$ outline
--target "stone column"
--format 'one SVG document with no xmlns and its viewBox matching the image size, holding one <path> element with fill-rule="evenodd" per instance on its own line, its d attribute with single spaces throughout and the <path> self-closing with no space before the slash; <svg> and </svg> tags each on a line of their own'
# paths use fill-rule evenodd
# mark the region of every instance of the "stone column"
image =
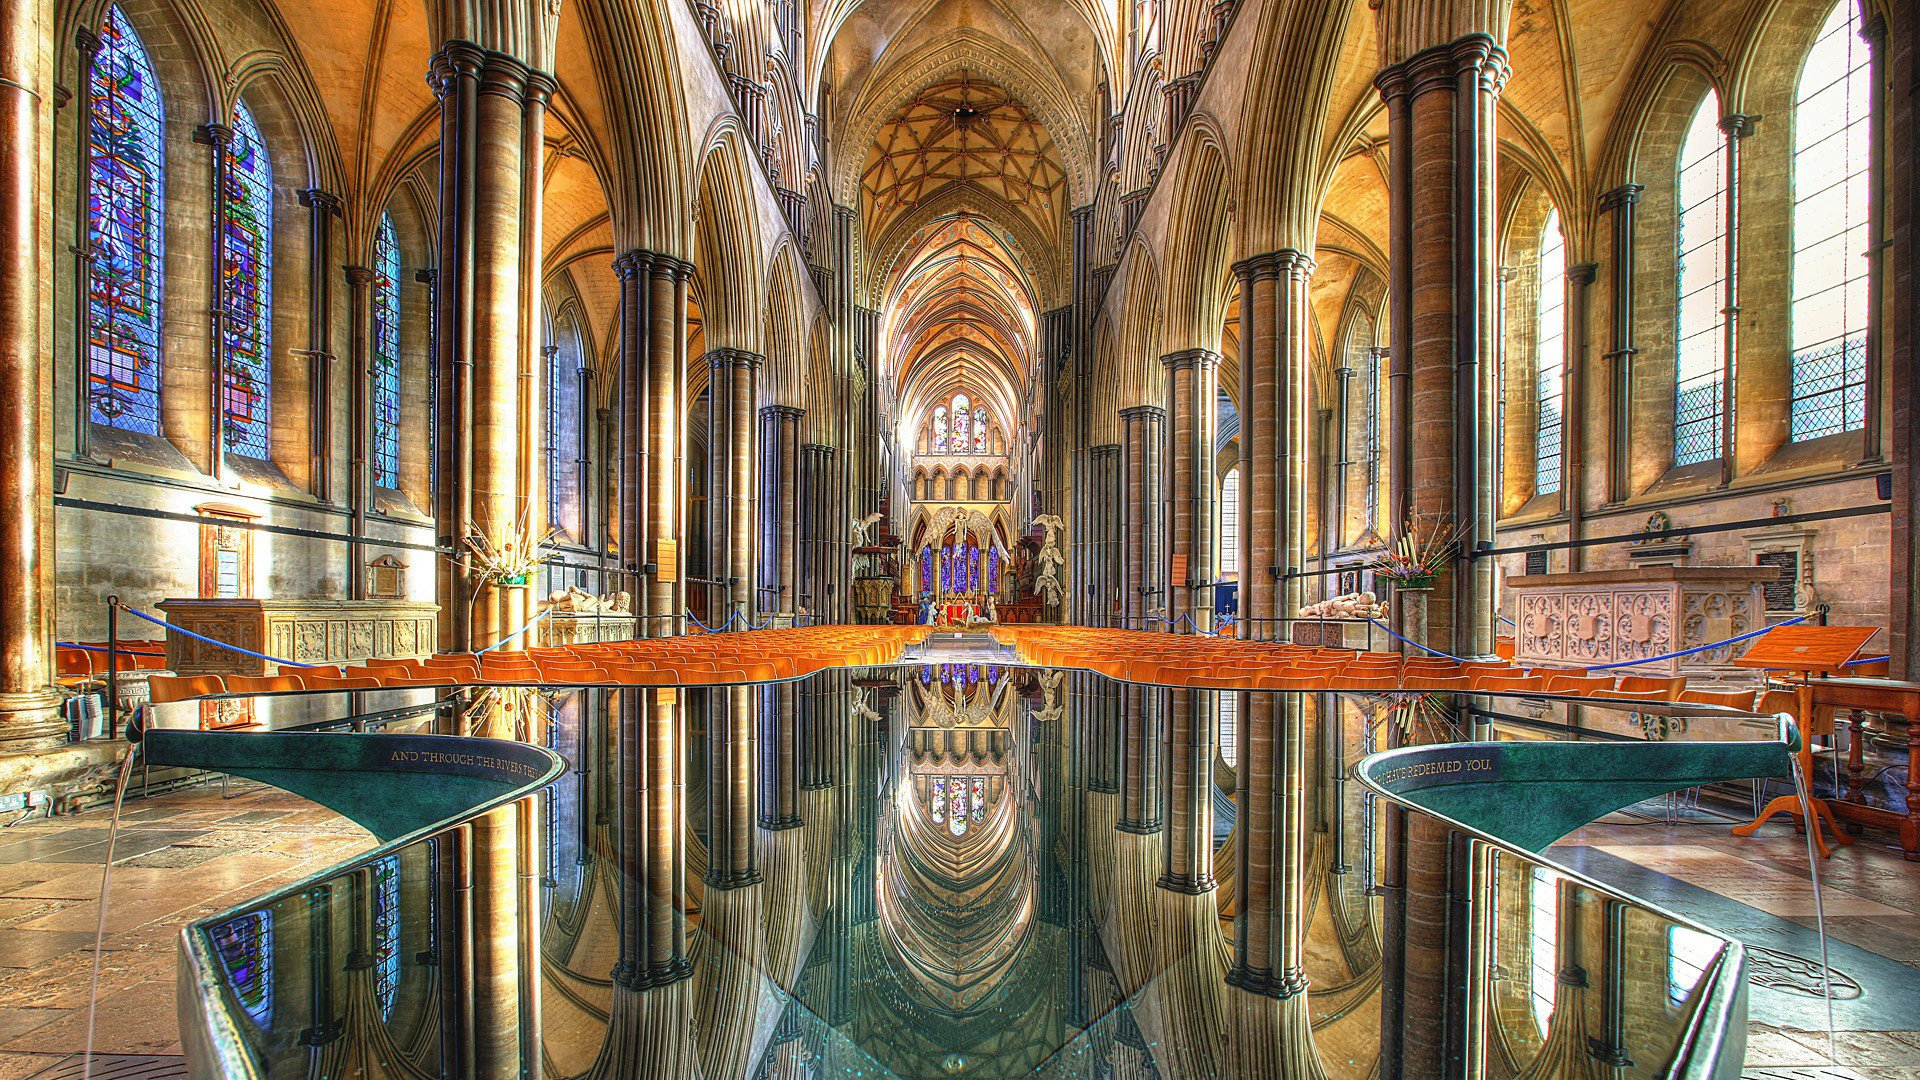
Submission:
<svg viewBox="0 0 1920 1080">
<path fill-rule="evenodd" d="M 1425 48 L 1382 70 L 1375 81 L 1389 116 L 1393 321 L 1393 523 L 1397 530 L 1413 512 L 1460 529 L 1462 552 L 1492 538 L 1497 495 L 1490 482 L 1496 397 L 1497 266 L 1495 256 L 1495 106 L 1508 70 L 1504 49 L 1488 34 L 1477 33 Z M 1444 572 L 1427 608 L 1428 643 L 1463 656 L 1493 654 L 1492 560 L 1469 559 Z"/>
<path fill-rule="evenodd" d="M 804 411 L 790 406 L 772 405 L 762 409 L 760 489 L 766 496 L 760 519 L 760 585 L 771 598 L 773 611 L 790 614 L 795 612 L 798 545 L 797 514 L 799 427 Z"/>
<path fill-rule="evenodd" d="M 552 79 L 510 55 L 484 49 L 470 41 L 446 41 L 433 58 L 429 79 L 441 105 L 440 251 L 434 285 L 435 337 L 441 396 L 436 436 L 440 463 L 440 530 L 442 541 L 467 556 L 468 538 L 483 537 L 497 550 L 531 537 L 514 538 L 527 514 L 530 485 L 539 486 L 522 468 L 538 441 L 526 415 L 522 384 L 533 348 L 523 313 L 527 294 L 523 248 L 539 245 L 537 162 L 527 162 L 528 138 L 538 136 L 543 92 Z M 442 644 L 465 651 L 493 644 L 525 623 L 530 614 L 528 590 L 491 586 L 471 561 L 451 571 L 444 594 L 448 631 Z"/>
<path fill-rule="evenodd" d="M 0 392 L 9 405 L 0 424 L 0 480 L 7 506 L 0 532 L 0 587 L 7 599 L 0 606 L 0 754 L 49 749 L 65 743 L 65 726 L 59 711 L 59 696 L 53 690 L 53 410 L 51 309 L 53 193 L 43 163 L 51 160 L 53 83 L 51 65 L 54 6 L 49 0 L 23 0 L 0 25 L 0 144 L 9 148 L 0 165 Z M 84 398 L 85 380 L 76 389 Z"/>
<path fill-rule="evenodd" d="M 611 977 L 616 984 L 630 990 L 642 990 L 677 982 L 693 973 L 687 957 L 685 925 L 679 910 L 685 882 L 680 733 L 684 730 L 678 690 L 662 688 L 619 690 L 618 811 L 615 833 L 620 881 L 619 904 L 620 952 Z"/>
<path fill-rule="evenodd" d="M 1234 963 L 1226 981 L 1247 991 L 1288 999 L 1304 992 L 1307 984 L 1304 962 L 1306 896 L 1306 849 L 1312 840 L 1305 821 L 1306 775 L 1305 709 L 1302 694 L 1243 693 L 1237 757 L 1236 886 L 1240 895 L 1234 930 Z"/>
<path fill-rule="evenodd" d="M 1280 635 L 1277 620 L 1288 616 L 1300 605 L 1300 580 L 1280 575 L 1302 568 L 1306 547 L 1307 380 L 1311 322 L 1307 286 L 1315 262 L 1302 251 L 1285 249 L 1238 263 L 1242 328 L 1240 461 L 1241 499 L 1239 637 L 1270 641 Z"/>
<path fill-rule="evenodd" d="M 1217 710 L 1216 691 L 1173 689 L 1159 691 L 1166 703 L 1164 736 L 1168 748 L 1165 765 L 1165 863 L 1159 886 L 1179 893 L 1200 894 L 1216 888 L 1213 873 L 1213 839 L 1212 768 L 1215 749 Z"/>
<path fill-rule="evenodd" d="M 1204 349 L 1191 349 L 1162 357 L 1168 376 L 1167 400 L 1170 417 L 1165 456 L 1169 477 L 1165 518 L 1169 556 L 1167 628 L 1175 632 L 1210 632 L 1212 625 L 1212 590 L 1201 588 L 1214 580 L 1214 552 L 1217 505 L 1213 450 L 1217 425 L 1218 354 Z"/>
<path fill-rule="evenodd" d="M 729 686 L 709 688 L 707 770 L 708 870 L 705 880 L 710 887 L 723 890 L 744 887 L 763 879 L 756 866 L 754 833 L 757 751 L 754 737 L 758 711 L 756 696 L 763 687 Z"/>
<path fill-rule="evenodd" d="M 707 513 L 710 576 L 722 583 L 727 602 L 725 611 L 716 608 L 707 612 L 715 627 L 735 615 L 750 622 L 754 611 L 755 541 L 757 504 L 755 396 L 758 369 L 764 360 L 759 355 L 731 348 L 708 352 L 709 380 L 708 494 Z"/>
<path fill-rule="evenodd" d="M 796 710 L 796 684 L 789 681 L 761 687 L 761 730 L 759 740 L 760 765 L 758 811 L 760 828 L 776 831 L 799 827 L 802 823 L 797 813 Z"/>
<path fill-rule="evenodd" d="M 1130 629 L 1150 629 L 1146 620 L 1165 588 L 1160 548 L 1163 538 L 1160 523 L 1164 410 L 1151 406 L 1137 406 L 1119 411 L 1123 427 L 1123 467 L 1121 531 L 1121 626 Z"/>
<path fill-rule="evenodd" d="M 682 559 L 677 543 L 682 534 L 679 480 L 683 466 L 682 405 L 686 383 L 685 297 L 690 264 L 668 255 L 635 249 L 615 259 L 614 268 L 621 281 L 620 438 L 620 493 L 618 515 L 621 561 L 632 583 L 640 631 L 643 636 L 668 636 L 680 633 L 684 614 Z"/>
</svg>

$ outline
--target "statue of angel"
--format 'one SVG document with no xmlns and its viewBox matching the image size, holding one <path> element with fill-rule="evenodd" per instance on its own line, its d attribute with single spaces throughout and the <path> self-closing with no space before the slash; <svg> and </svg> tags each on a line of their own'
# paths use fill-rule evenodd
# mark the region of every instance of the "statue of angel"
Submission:
<svg viewBox="0 0 1920 1080">
<path fill-rule="evenodd" d="M 852 525 L 856 547 L 862 547 L 870 545 L 872 541 L 871 531 L 874 525 L 882 519 L 883 514 L 877 512 L 868 515 L 864 518 L 853 521 Z"/>
</svg>

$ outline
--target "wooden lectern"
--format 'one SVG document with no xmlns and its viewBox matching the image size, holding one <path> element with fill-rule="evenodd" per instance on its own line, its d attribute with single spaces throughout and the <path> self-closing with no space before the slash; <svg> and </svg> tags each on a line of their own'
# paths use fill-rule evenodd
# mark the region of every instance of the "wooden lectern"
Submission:
<svg viewBox="0 0 1920 1080">
<path fill-rule="evenodd" d="M 1811 788 L 1814 772 L 1812 746 L 1815 735 L 1833 735 L 1834 725 L 1830 709 L 1824 719 L 1814 706 L 1813 677 L 1847 673 L 1848 666 L 1878 631 L 1876 627 L 1787 625 L 1775 628 L 1758 638 L 1745 654 L 1733 662 L 1740 667 L 1797 674 L 1795 719 L 1800 731 L 1800 745 L 1796 753 L 1802 781 Z M 1830 857 L 1831 851 L 1819 827 L 1823 821 L 1841 846 L 1852 842 L 1840 829 L 1827 801 L 1810 795 L 1808 801 L 1815 819 L 1805 823 L 1822 858 Z M 1749 836 L 1775 814 L 1784 813 L 1797 817 L 1803 813 L 1796 793 L 1771 799 L 1754 820 L 1731 830 L 1736 835 Z"/>
</svg>

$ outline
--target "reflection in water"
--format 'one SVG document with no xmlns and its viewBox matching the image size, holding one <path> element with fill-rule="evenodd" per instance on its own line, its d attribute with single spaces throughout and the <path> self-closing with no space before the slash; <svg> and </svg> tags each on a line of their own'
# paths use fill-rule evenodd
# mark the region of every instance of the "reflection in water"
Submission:
<svg viewBox="0 0 1920 1080">
<path fill-rule="evenodd" d="M 1125 686 L 1091 675 L 972 665 L 825 673 L 795 684 L 621 691 L 573 690 L 512 706 L 575 767 L 549 792 L 305 887 L 212 928 L 238 1033 L 268 1076 L 689 1077 L 909 1076 L 1216 1077 L 1659 1076 L 1672 1056 L 1717 953 L 1718 940 L 1373 800 L 1347 779 L 1351 764 L 1396 736 L 1398 711 L 1383 699 L 1315 694 L 1246 694 L 1232 701 L 1234 753 L 1216 747 L 1220 693 Z"/>
</svg>

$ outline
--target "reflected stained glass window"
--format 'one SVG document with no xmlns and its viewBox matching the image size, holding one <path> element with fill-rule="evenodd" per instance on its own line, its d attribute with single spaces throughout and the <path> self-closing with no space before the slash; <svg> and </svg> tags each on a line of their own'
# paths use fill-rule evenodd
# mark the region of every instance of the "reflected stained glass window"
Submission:
<svg viewBox="0 0 1920 1080">
<path fill-rule="evenodd" d="M 1562 408 L 1564 375 L 1566 246 L 1557 208 L 1549 212 L 1544 228 L 1539 264 L 1539 290 L 1537 308 L 1537 354 L 1536 377 L 1537 411 L 1535 493 L 1540 494 L 1558 492 L 1561 484 Z"/>
<path fill-rule="evenodd" d="M 1793 119 L 1795 129 L 1792 294 L 1791 438 L 1798 442 L 1865 426 L 1869 216 L 1871 181 L 1870 115 L 1872 94 L 1868 45 L 1859 35 L 1857 5 L 1851 0 L 1840 0 L 1826 19 L 1800 73 Z"/>
<path fill-rule="evenodd" d="M 373 482 L 380 487 L 398 488 L 400 392 L 400 305 L 399 288 L 400 262 L 396 234 L 391 215 L 383 212 L 375 238 L 372 292 L 372 396 Z"/>
<path fill-rule="evenodd" d="M 398 856 L 390 856 L 375 863 L 372 869 L 372 908 L 374 992 L 383 1020 L 390 1017 L 394 1007 L 400 975 L 400 866 Z"/>
<path fill-rule="evenodd" d="M 1536 866 L 1532 871 L 1530 886 L 1531 948 L 1531 991 L 1532 1011 L 1539 1030 L 1545 1033 L 1555 1006 L 1558 976 L 1558 960 L 1559 876 Z"/>
<path fill-rule="evenodd" d="M 228 452 L 262 461 L 270 458 L 271 341 L 271 254 L 272 188 L 271 168 L 263 138 L 249 108 L 243 103 L 236 108 L 232 132 L 228 142 L 228 179 L 224 197 L 225 227 L 222 243 L 222 293 L 225 312 L 225 439 Z"/>
<path fill-rule="evenodd" d="M 1674 465 L 1687 465 L 1721 456 L 1722 385 L 1725 369 L 1725 318 L 1728 257 L 1726 226 L 1728 207 L 1726 185 L 1727 159 L 1726 137 L 1719 128 L 1719 101 L 1716 93 L 1710 90 L 1695 112 L 1682 145 L 1677 178 L 1678 200 L 1678 258 L 1676 382 Z"/>
<path fill-rule="evenodd" d="M 162 321 L 163 207 L 164 143 L 163 108 L 157 78 L 143 45 L 116 4 L 107 10 L 91 84 L 89 207 L 89 239 L 93 254 L 88 300 L 89 413 L 93 423 L 158 436 Z"/>
<path fill-rule="evenodd" d="M 271 1026 L 273 1011 L 272 935 L 273 923 L 271 910 L 264 910 L 244 914 L 212 928 L 209 935 L 236 999 L 244 1013 L 263 1028 Z"/>
</svg>

